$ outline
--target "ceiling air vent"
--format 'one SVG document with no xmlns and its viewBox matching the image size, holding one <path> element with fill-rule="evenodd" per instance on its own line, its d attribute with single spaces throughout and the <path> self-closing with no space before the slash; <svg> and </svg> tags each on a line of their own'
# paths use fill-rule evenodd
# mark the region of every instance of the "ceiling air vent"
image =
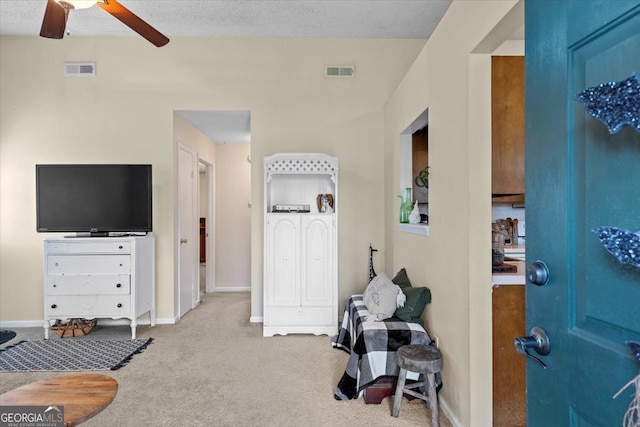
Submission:
<svg viewBox="0 0 640 427">
<path fill-rule="evenodd" d="M 96 63 L 64 63 L 64 77 L 92 77 L 96 75 Z"/>
<path fill-rule="evenodd" d="M 355 66 L 327 66 L 325 72 L 325 77 L 344 77 L 353 78 L 355 71 Z"/>
</svg>

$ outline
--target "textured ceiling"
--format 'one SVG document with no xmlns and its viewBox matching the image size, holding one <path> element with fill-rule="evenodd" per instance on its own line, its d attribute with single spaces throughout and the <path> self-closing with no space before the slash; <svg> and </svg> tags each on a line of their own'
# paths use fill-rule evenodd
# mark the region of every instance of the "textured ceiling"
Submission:
<svg viewBox="0 0 640 427">
<path fill-rule="evenodd" d="M 168 37 L 328 37 L 351 38 L 410 38 L 427 39 L 450 4 L 452 0 L 118 0 L 122 4 Z M 35 35 L 39 33 L 47 0 L 0 0 L 0 35 Z M 71 36 L 134 36 L 134 33 L 99 7 L 70 11 L 67 28 Z"/>
</svg>

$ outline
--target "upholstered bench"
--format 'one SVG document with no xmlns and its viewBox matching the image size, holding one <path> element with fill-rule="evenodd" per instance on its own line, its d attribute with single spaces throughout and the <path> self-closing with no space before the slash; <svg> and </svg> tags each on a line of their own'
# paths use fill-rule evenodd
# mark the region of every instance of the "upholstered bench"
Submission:
<svg viewBox="0 0 640 427">
<path fill-rule="evenodd" d="M 395 381 L 400 371 L 397 361 L 396 351 L 404 345 L 417 344 L 430 345 L 431 339 L 422 324 L 404 321 L 396 317 L 392 317 L 381 321 L 365 321 L 369 314 L 362 295 L 353 295 L 347 300 L 339 334 L 332 339 L 332 346 L 350 354 L 347 366 L 335 392 L 335 399 L 340 400 L 355 399 L 363 395 L 366 388 L 385 378 L 389 378 Z M 408 372 L 406 379 L 415 381 L 419 380 L 419 373 Z M 436 379 L 438 387 L 441 383 L 439 374 Z M 389 387 L 391 395 L 394 387 Z"/>
</svg>

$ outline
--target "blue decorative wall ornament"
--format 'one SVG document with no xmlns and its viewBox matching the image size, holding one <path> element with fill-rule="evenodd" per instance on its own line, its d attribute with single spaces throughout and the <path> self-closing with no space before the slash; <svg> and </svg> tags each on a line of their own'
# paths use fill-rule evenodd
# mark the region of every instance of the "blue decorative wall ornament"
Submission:
<svg viewBox="0 0 640 427">
<path fill-rule="evenodd" d="M 609 82 L 588 88 L 576 95 L 575 99 L 583 104 L 586 110 L 590 115 L 604 123 L 608 128 L 611 134 L 617 133 L 626 125 L 630 126 L 640 133 L 640 81 L 634 72 L 628 79 L 617 82 Z"/>
<path fill-rule="evenodd" d="M 640 269 L 640 232 L 633 232 L 615 227 L 600 227 L 592 230 L 600 240 L 606 250 L 612 254 L 622 264 L 630 264 Z"/>
</svg>

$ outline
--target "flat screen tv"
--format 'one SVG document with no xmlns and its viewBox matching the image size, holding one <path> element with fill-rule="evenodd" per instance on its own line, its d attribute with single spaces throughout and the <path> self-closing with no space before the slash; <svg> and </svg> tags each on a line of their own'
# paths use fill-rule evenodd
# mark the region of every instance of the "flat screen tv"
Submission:
<svg viewBox="0 0 640 427">
<path fill-rule="evenodd" d="M 38 232 L 74 232 L 80 235 L 105 236 L 112 234 L 152 232 L 152 165 L 96 164 L 42 164 L 36 166 L 36 215 Z"/>
</svg>

